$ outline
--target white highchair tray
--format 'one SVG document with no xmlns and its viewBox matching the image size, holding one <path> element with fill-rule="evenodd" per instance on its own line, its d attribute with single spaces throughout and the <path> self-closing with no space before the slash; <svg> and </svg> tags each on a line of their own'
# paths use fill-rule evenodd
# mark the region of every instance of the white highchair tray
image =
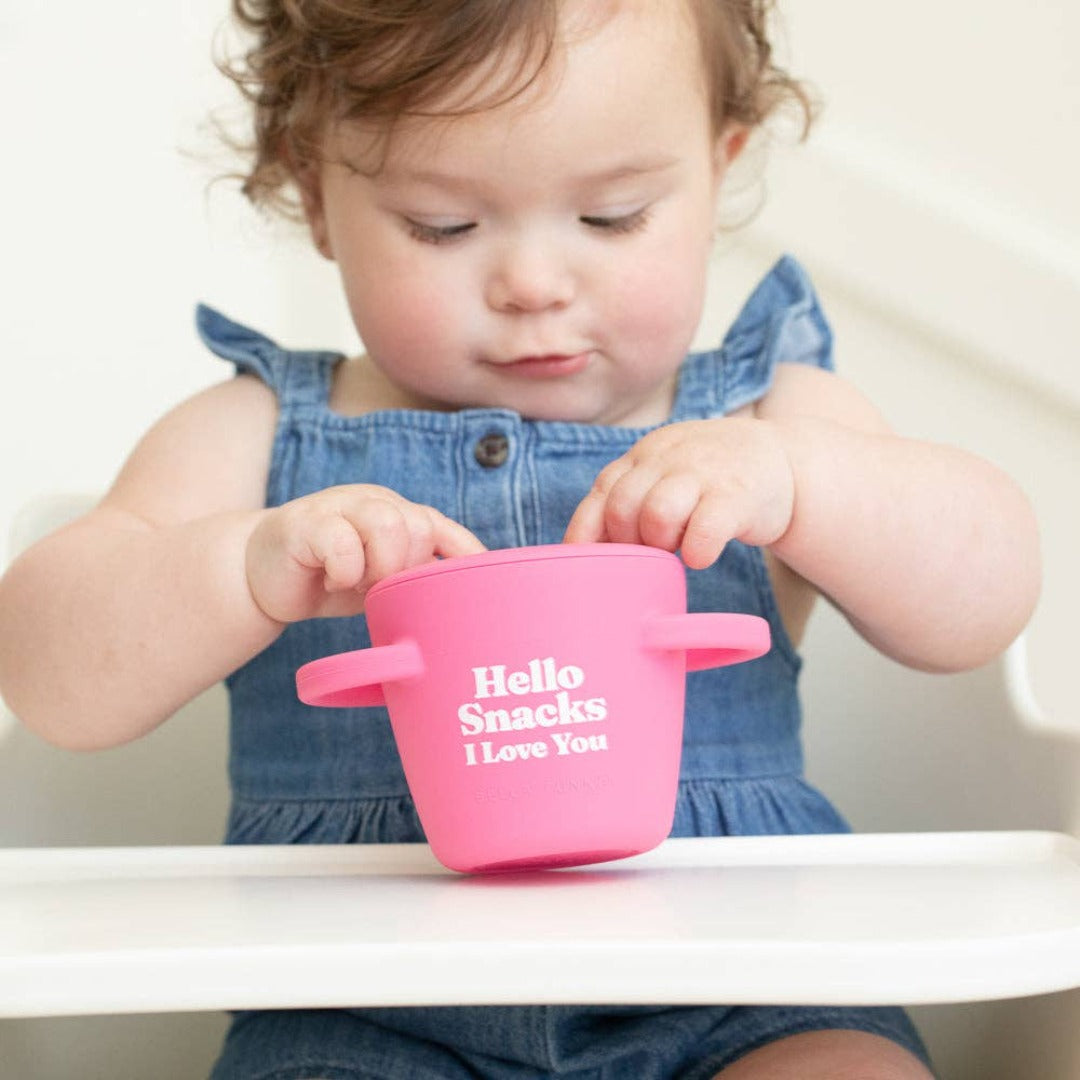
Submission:
<svg viewBox="0 0 1080 1080">
<path fill-rule="evenodd" d="M 989 999 L 1055 991 L 1080 985 L 1080 841 L 1053 832 L 671 839 L 651 853 L 607 865 L 555 871 L 464 878 L 443 869 L 424 845 L 10 850 L 0 852 L 0 1015 L 19 1016 L 244 1008 L 457 1003 L 907 1003 Z"/>
</svg>

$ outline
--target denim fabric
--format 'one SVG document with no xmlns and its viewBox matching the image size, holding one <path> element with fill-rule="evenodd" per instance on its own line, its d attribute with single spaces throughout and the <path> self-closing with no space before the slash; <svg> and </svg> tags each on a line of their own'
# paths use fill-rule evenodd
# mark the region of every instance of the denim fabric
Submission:
<svg viewBox="0 0 1080 1080">
<path fill-rule="evenodd" d="M 466 525 L 489 549 L 560 542 L 572 513 L 602 467 L 628 450 L 647 430 L 525 419 L 510 410 L 488 408 L 443 412 L 392 409 L 349 418 L 330 411 L 328 401 L 337 353 L 289 351 L 205 306 L 199 306 L 196 326 L 210 350 L 273 388 L 280 406 L 266 499 L 271 507 L 333 485 L 364 482 L 385 485 Z M 660 1053 L 664 1032 L 721 1032 L 727 1050 L 748 1045 L 750 1034 L 776 1022 L 777 1011 L 711 1009 L 677 1010 L 487 1009 L 247 1015 L 237 1022 L 219 1078 L 306 1076 L 308 1034 L 322 1048 L 318 1076 L 407 1076 L 442 1076 L 578 1075 L 583 1076 L 672 1076 L 708 1047 Z M 370 843 L 424 840 L 384 709 L 312 709 L 297 700 L 293 673 L 311 659 L 370 645 L 363 616 L 298 622 L 227 680 L 231 706 L 230 777 L 234 795 L 226 839 L 231 843 Z M 714 567 L 687 573 L 689 610 L 751 612 L 768 619 L 774 642 L 769 654 L 753 662 L 688 675 L 680 786 L 672 835 L 727 835 L 838 832 L 848 828 L 837 811 L 803 779 L 797 680 L 801 662 L 779 618 L 761 551 L 732 541 Z M 721 416 L 764 395 L 778 363 L 802 363 L 832 369 L 832 336 L 807 276 L 793 259 L 783 258 L 755 289 L 718 349 L 690 355 L 681 369 L 670 422 Z M 786 1011 L 792 1028 L 872 1025 L 863 1009 L 841 1022 L 833 1010 Z M 489 435 L 505 436 L 510 448 L 504 464 L 484 467 L 473 450 Z M 647 1069 L 614 1056 L 621 1045 L 633 1046 L 629 1031 L 651 1032 L 634 1052 L 658 1061 Z M 373 1064 L 395 1039 L 410 1046 L 396 1068 Z M 904 1019 L 891 1018 L 895 1038 L 915 1046 Z M 467 1064 L 459 1042 L 466 1030 L 474 1033 Z M 527 1053 L 530 1038 L 545 1049 Z"/>
<path fill-rule="evenodd" d="M 538 1080 L 549 1077 L 565 1080 L 710 1080 L 717 1072 L 750 1051 L 782 1037 L 820 1029 L 858 1030 L 892 1039 L 929 1064 L 919 1036 L 902 1010 L 895 1008 L 826 1008 L 690 1006 L 673 1008 L 568 1006 L 560 1007 L 463 1008 L 459 1007 L 247 1013 L 235 1020 L 211 1080 Z"/>
</svg>

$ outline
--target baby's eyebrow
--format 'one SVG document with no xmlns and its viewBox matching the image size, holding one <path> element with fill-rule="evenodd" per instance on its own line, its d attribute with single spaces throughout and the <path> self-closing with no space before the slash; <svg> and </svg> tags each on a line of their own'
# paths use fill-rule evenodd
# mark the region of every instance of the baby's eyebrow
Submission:
<svg viewBox="0 0 1080 1080">
<path fill-rule="evenodd" d="M 666 171 L 678 164 L 678 157 L 664 156 L 632 160 L 620 163 L 585 174 L 579 179 L 583 185 L 601 185 Z"/>
<path fill-rule="evenodd" d="M 452 174 L 424 168 L 413 168 L 387 165 L 377 173 L 377 181 L 387 186 L 412 185 L 432 187 L 454 192 L 470 192 L 483 183 L 480 177 Z"/>
<path fill-rule="evenodd" d="M 486 178 L 450 173 L 424 167 L 412 168 L 406 165 L 387 165 L 377 175 L 378 182 L 389 186 L 405 184 L 432 187 L 451 192 L 469 193 L 486 185 Z M 573 186 L 582 188 L 599 187 L 623 180 L 663 173 L 678 164 L 678 158 L 668 155 L 623 161 L 588 172 L 572 178 Z"/>
</svg>

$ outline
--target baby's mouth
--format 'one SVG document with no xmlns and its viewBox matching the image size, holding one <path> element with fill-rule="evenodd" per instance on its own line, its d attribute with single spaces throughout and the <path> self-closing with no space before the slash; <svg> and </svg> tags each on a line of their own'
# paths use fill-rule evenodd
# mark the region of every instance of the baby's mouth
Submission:
<svg viewBox="0 0 1080 1080">
<path fill-rule="evenodd" d="M 494 364 L 501 372 L 525 378 L 541 379 L 563 377 L 578 374 L 588 366 L 592 352 L 584 351 L 572 354 L 550 354 L 520 357 L 513 360 Z"/>
</svg>

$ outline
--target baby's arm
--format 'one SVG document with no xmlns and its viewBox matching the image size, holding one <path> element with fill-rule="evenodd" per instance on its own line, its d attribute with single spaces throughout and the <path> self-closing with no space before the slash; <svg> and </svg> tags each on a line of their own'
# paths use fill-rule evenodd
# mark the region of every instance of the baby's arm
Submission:
<svg viewBox="0 0 1080 1080">
<path fill-rule="evenodd" d="M 442 555 L 467 554 L 483 548 L 469 532 L 430 508 L 412 504 L 386 489 L 359 484 L 320 492 L 274 509 L 262 509 L 277 409 L 272 392 L 251 377 L 241 377 L 201 393 L 168 414 L 143 438 L 102 503 L 86 516 L 31 547 L 0 580 L 0 689 L 9 706 L 24 722 L 52 742 L 88 750 L 129 741 L 149 731 L 195 695 L 226 675 L 274 640 L 288 621 L 360 612 L 367 587 L 390 572 Z"/>
<path fill-rule="evenodd" d="M 1028 500 L 1010 479 L 989 463 L 957 448 L 894 436 L 873 406 L 849 384 L 831 374 L 799 365 L 780 365 L 773 389 L 754 409 L 734 417 L 669 425 L 650 434 L 603 472 L 573 518 L 566 536 L 572 543 L 598 539 L 648 543 L 681 552 L 688 565 L 699 568 L 711 564 L 729 538 L 764 546 L 839 607 L 862 635 L 884 653 L 911 666 L 929 670 L 962 670 L 990 660 L 1014 638 L 1029 617 L 1039 590 L 1040 566 L 1037 530 Z"/>
</svg>

